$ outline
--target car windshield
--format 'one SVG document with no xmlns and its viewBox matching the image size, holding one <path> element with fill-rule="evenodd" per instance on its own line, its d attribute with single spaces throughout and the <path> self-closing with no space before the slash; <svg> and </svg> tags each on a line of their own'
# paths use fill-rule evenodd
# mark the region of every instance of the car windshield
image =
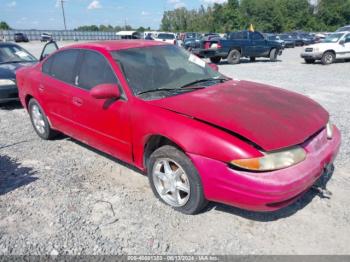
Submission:
<svg viewBox="0 0 350 262">
<path fill-rule="evenodd" d="M 323 41 L 325 43 L 334 43 L 338 42 L 340 38 L 345 34 L 342 33 L 335 33 L 327 35 Z"/>
<path fill-rule="evenodd" d="M 0 64 L 7 63 L 29 62 L 33 62 L 37 61 L 37 59 L 26 51 L 26 50 L 18 46 L 14 45 L 1 45 L 0 48 Z"/>
<path fill-rule="evenodd" d="M 159 34 L 158 37 L 160 39 L 171 39 L 169 40 L 175 39 L 175 36 L 172 34 Z"/>
<path fill-rule="evenodd" d="M 215 71 L 199 58 L 179 47 L 171 45 L 156 46 L 116 51 L 112 52 L 113 58 L 121 67 L 130 87 L 135 95 L 139 96 L 144 99 L 160 98 L 158 96 L 171 96 L 183 91 L 190 91 L 196 88 L 204 88 L 215 84 L 219 81 L 223 81 L 227 80 L 219 73 Z"/>
</svg>

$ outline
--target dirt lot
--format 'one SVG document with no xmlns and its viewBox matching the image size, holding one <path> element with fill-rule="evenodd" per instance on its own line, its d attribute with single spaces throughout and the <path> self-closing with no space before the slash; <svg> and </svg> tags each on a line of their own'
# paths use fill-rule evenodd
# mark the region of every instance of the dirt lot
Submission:
<svg viewBox="0 0 350 262">
<path fill-rule="evenodd" d="M 212 203 L 205 212 L 195 216 L 183 215 L 160 203 L 152 194 L 146 177 L 122 163 L 67 137 L 62 137 L 53 141 L 42 141 L 35 134 L 25 111 L 17 103 L 0 107 L 0 254 L 189 254 L 350 254 L 350 199 L 349 195 L 350 179 L 349 171 L 350 167 L 350 63 L 337 63 L 330 66 L 307 65 L 299 58 L 300 48 L 285 50 L 279 62 L 272 63 L 263 59 L 253 63 L 244 60 L 240 65 L 220 64 L 220 72 L 235 78 L 248 79 L 283 87 L 311 97 L 323 105 L 331 114 L 333 122 L 341 129 L 343 140 L 341 151 L 335 164 L 335 170 L 326 188 L 333 194 L 329 197 L 312 190 L 296 203 L 282 210 L 272 213 L 254 213 L 219 204 Z M 42 45 L 37 42 L 22 45 L 38 56 Z"/>
</svg>

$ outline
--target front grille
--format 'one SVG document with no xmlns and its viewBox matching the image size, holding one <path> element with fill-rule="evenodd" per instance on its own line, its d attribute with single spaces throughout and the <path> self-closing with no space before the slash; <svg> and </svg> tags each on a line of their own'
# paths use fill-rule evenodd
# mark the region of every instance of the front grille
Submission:
<svg viewBox="0 0 350 262">
<path fill-rule="evenodd" d="M 307 48 L 306 47 L 305 52 L 313 52 L 313 48 Z"/>
</svg>

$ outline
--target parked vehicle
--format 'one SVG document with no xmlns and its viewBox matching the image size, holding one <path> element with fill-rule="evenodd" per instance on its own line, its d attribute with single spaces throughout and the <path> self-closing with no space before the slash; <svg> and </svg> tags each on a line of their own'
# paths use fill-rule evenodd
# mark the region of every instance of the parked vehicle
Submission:
<svg viewBox="0 0 350 262">
<path fill-rule="evenodd" d="M 29 42 L 29 40 L 26 34 L 22 33 L 15 33 L 14 36 L 14 41 L 17 42 Z"/>
<path fill-rule="evenodd" d="M 176 37 L 174 33 L 159 33 L 155 39 L 155 41 L 159 41 L 168 43 L 173 44 L 177 44 L 177 42 Z"/>
<path fill-rule="evenodd" d="M 211 200 L 251 210 L 265 211 L 276 210 L 293 202 L 309 189 L 320 176 L 331 166 L 340 146 L 340 134 L 338 129 L 330 123 L 327 111 L 309 98 L 281 89 L 257 83 L 229 79 L 213 69 L 202 60 L 177 46 L 160 42 L 144 41 L 116 41 L 79 44 L 63 48 L 45 58 L 36 66 L 19 70 L 17 76 L 22 104 L 27 109 L 35 131 L 42 139 L 50 139 L 59 131 L 135 166 L 148 174 L 150 185 L 154 193 L 161 201 L 186 214 L 198 213 Z"/>
<path fill-rule="evenodd" d="M 249 57 L 251 61 L 255 61 L 256 57 L 268 57 L 272 61 L 277 61 L 277 56 L 282 54 L 283 48 L 281 44 L 275 41 L 270 41 L 264 38 L 264 36 L 259 32 L 242 31 L 240 32 L 235 32 L 227 34 L 227 39 L 216 39 L 207 41 L 203 41 L 202 48 L 199 50 L 193 51 L 201 57 L 210 58 L 211 62 L 215 63 L 219 63 L 223 59 L 227 59 L 228 63 L 232 64 L 236 64 L 240 62 L 241 57 Z"/>
<path fill-rule="evenodd" d="M 141 39 L 141 34 L 139 32 L 135 31 L 120 31 L 116 33 L 116 34 L 118 40 L 127 39 Z"/>
<path fill-rule="evenodd" d="M 325 65 L 331 64 L 337 60 L 342 59 L 350 59 L 350 32 L 337 32 L 328 35 L 323 41 L 324 42 L 312 45 L 305 48 L 303 52 L 301 53 L 301 57 L 304 58 L 305 62 L 309 64 L 313 63 L 317 60 L 321 60 L 321 63 Z"/>
<path fill-rule="evenodd" d="M 274 34 L 264 34 L 264 36 L 267 40 L 272 41 L 273 41 L 277 42 L 282 45 L 283 49 L 285 46 L 285 41 L 281 39 L 278 35 Z"/>
<path fill-rule="evenodd" d="M 291 36 L 287 34 L 281 34 L 277 36 L 279 37 L 279 38 L 284 41 L 284 44 L 285 48 L 294 48 L 296 45 L 295 39 Z"/>
<path fill-rule="evenodd" d="M 49 42 L 53 40 L 53 38 L 51 34 L 47 33 L 42 33 L 40 39 L 41 42 Z"/>
<path fill-rule="evenodd" d="M 336 30 L 336 32 L 341 32 L 350 31 L 350 25 L 348 25 L 343 27 L 342 27 Z"/>
<path fill-rule="evenodd" d="M 18 69 L 25 66 L 29 66 L 37 62 L 36 58 L 24 49 L 16 44 L 12 43 L 4 42 L 0 42 L 0 103 L 9 102 L 9 101 L 18 100 L 18 91 L 16 82 L 16 78 L 15 74 Z"/>
</svg>

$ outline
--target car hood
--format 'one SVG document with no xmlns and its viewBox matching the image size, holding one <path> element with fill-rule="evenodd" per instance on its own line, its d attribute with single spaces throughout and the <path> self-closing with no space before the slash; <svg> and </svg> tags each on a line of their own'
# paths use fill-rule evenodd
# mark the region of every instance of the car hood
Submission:
<svg viewBox="0 0 350 262">
<path fill-rule="evenodd" d="M 147 101 L 147 103 L 191 117 L 195 119 L 239 135 L 249 140 L 267 151 L 277 150 L 303 143 L 307 139 L 325 126 L 329 118 L 328 113 L 319 104 L 308 98 L 292 92 L 278 88 L 252 82 L 232 80 L 218 85 L 175 96 L 157 100 Z"/>
<path fill-rule="evenodd" d="M 15 73 L 18 69 L 25 66 L 29 66 L 33 64 L 32 62 L 25 62 L 21 63 L 12 63 L 0 64 L 0 79 L 14 79 L 16 78 Z"/>
</svg>

